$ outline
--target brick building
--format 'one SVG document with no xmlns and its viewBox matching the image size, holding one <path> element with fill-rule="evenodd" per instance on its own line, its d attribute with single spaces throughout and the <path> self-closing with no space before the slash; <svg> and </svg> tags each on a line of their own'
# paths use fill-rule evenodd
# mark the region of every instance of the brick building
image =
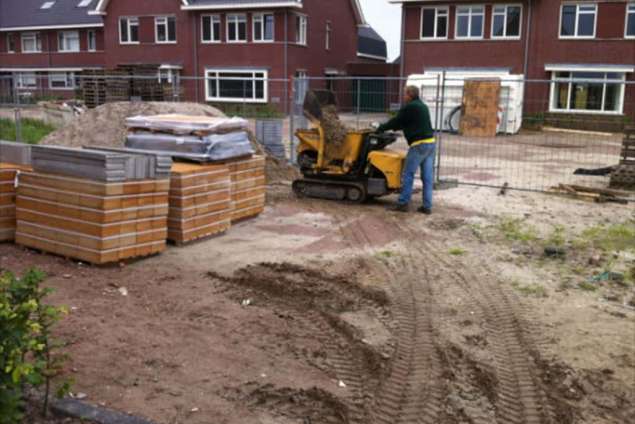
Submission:
<svg viewBox="0 0 635 424">
<path fill-rule="evenodd" d="M 547 113 L 553 116 L 582 117 L 598 117 L 618 120 L 633 119 L 635 115 L 635 85 L 625 84 L 635 82 L 635 1 L 599 0 L 568 1 L 560 0 L 477 1 L 469 0 L 455 1 L 389 0 L 402 5 L 403 22 L 401 75 L 406 76 L 444 69 L 457 74 L 483 71 L 503 75 L 521 75 L 526 79 L 536 81 L 525 83 L 525 114 Z"/>
<path fill-rule="evenodd" d="M 68 90 L 75 88 L 74 76 L 83 70 L 96 67 L 109 70 L 119 67 L 150 66 L 155 68 L 158 80 L 173 81 L 177 78 L 187 98 L 192 100 L 218 102 L 280 103 L 289 95 L 290 86 L 284 80 L 297 76 L 324 76 L 345 75 L 351 64 L 386 62 L 386 43 L 366 24 L 358 0 L 49 0 L 1 0 L 0 5 L 0 72 L 13 75 L 21 88 L 34 88 L 36 72 L 58 82 L 64 72 L 68 81 L 64 86 Z M 49 88 L 57 88 L 61 83 L 51 81 Z M 191 77 L 205 77 L 205 81 L 192 81 Z"/>
</svg>

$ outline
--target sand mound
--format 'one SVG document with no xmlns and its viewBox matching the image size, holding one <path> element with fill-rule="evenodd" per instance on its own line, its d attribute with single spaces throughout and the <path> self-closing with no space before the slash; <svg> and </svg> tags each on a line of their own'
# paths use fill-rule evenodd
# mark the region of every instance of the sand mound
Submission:
<svg viewBox="0 0 635 424">
<path fill-rule="evenodd" d="M 40 144 L 59 145 L 73 147 L 80 147 L 84 145 L 97 145 L 113 147 L 123 146 L 127 129 L 125 123 L 126 118 L 137 115 L 177 114 L 215 116 L 225 116 L 223 112 L 213 107 L 202 104 L 194 103 L 150 102 L 115 102 L 105 104 L 89 111 L 75 119 L 60 129 L 48 135 Z"/>
</svg>

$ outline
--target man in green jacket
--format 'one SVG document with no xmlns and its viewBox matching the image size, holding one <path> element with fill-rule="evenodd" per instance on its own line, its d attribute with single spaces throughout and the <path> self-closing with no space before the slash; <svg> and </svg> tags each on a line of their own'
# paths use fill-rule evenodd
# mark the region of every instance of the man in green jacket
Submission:
<svg viewBox="0 0 635 424">
<path fill-rule="evenodd" d="M 423 205 L 417 211 L 426 214 L 430 214 L 432 210 L 433 184 L 434 174 L 434 162 L 436 146 L 436 141 L 428 107 L 424 104 L 420 98 L 419 88 L 415 86 L 406 86 L 404 94 L 404 105 L 393 119 L 378 127 L 378 132 L 383 132 L 389 130 L 402 130 L 409 145 L 402 178 L 402 184 L 400 196 L 397 204 L 390 209 L 401 212 L 407 212 L 412 195 L 414 179 L 418 168 L 420 169 L 423 186 Z"/>
</svg>

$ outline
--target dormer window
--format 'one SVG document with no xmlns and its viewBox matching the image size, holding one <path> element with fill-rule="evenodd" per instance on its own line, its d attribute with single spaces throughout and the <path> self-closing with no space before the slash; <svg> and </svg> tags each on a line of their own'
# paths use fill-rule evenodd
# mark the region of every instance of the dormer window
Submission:
<svg viewBox="0 0 635 424">
<path fill-rule="evenodd" d="M 41 9 L 44 10 L 52 8 L 55 4 L 57 2 L 53 1 L 47 1 L 42 4 Z"/>
</svg>

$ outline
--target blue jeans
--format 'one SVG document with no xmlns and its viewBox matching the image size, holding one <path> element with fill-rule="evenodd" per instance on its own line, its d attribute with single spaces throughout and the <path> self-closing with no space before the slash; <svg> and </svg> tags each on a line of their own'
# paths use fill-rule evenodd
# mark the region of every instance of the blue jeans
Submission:
<svg viewBox="0 0 635 424">
<path fill-rule="evenodd" d="M 419 168 L 421 172 L 421 177 L 423 184 L 423 208 L 432 209 L 433 188 L 434 176 L 434 166 L 436 143 L 430 144 L 421 144 L 410 148 L 405 159 L 405 165 L 402 177 L 402 184 L 401 193 L 398 202 L 401 204 L 408 204 L 411 200 L 415 175 Z"/>
</svg>

